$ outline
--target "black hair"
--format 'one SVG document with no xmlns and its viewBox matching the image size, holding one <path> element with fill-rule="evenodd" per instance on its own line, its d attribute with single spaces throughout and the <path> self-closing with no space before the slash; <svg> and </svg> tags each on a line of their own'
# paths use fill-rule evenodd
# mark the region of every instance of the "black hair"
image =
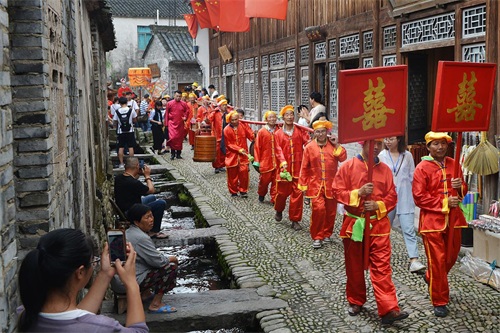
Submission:
<svg viewBox="0 0 500 333">
<path fill-rule="evenodd" d="M 127 104 L 128 102 L 127 98 L 125 97 L 120 97 L 118 101 L 120 105 Z"/>
<path fill-rule="evenodd" d="M 322 95 L 318 92 L 315 91 L 310 94 L 310 98 L 317 102 L 317 103 L 321 103 Z"/>
<path fill-rule="evenodd" d="M 93 244 L 91 238 L 85 235 L 81 230 L 73 229 L 56 229 L 42 236 L 39 241 L 37 248 L 29 252 L 26 256 L 21 265 L 18 278 L 20 295 L 24 310 L 20 316 L 18 328 L 20 332 L 30 331 L 37 321 L 39 315 L 49 293 L 55 290 L 59 290 L 64 292 L 67 287 L 68 281 L 73 273 L 81 266 L 90 267 L 90 263 L 93 256 Z"/>
<path fill-rule="evenodd" d="M 155 109 L 159 109 L 158 110 L 162 108 L 163 105 L 161 100 L 157 100 L 154 105 L 155 105 Z"/>
<path fill-rule="evenodd" d="M 144 97 L 145 98 L 149 98 L 149 94 L 145 94 Z"/>
<path fill-rule="evenodd" d="M 113 100 L 114 105 L 117 101 L 118 103 L 119 97 L 118 96 L 114 96 L 113 99 Z"/>
<path fill-rule="evenodd" d="M 405 140 L 405 136 L 398 136 L 396 137 L 398 141 L 397 149 L 399 153 L 403 153 L 407 150 L 407 146 Z"/>
<path fill-rule="evenodd" d="M 209 94 L 206 88 L 203 88 L 202 91 L 204 94 L 205 95 L 209 95 Z"/>
<path fill-rule="evenodd" d="M 177 93 L 181 95 L 182 95 L 182 92 L 180 90 L 176 90 L 175 92 L 174 90 L 174 94 L 178 94 Z"/>
<path fill-rule="evenodd" d="M 236 112 L 242 115 L 243 117 L 245 115 L 245 111 L 243 109 L 239 108 L 235 110 L 237 111 Z"/>
<path fill-rule="evenodd" d="M 215 86 L 212 84 L 211 83 L 208 87 L 208 89 L 215 89 Z"/>
<path fill-rule="evenodd" d="M 135 224 L 135 221 L 140 222 L 140 221 L 144 215 L 151 211 L 151 207 L 148 206 L 143 204 L 134 204 L 127 212 L 127 217 L 128 221 Z"/>
<path fill-rule="evenodd" d="M 324 112 L 319 112 L 310 122 L 310 126 L 312 129 L 313 123 L 318 120 L 320 119 L 318 118 L 324 117 L 328 120 L 327 114 Z"/>
</svg>

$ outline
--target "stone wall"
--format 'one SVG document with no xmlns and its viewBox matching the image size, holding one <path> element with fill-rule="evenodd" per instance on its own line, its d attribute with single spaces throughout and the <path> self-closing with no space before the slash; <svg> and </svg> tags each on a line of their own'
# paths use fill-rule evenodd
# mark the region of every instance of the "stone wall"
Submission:
<svg viewBox="0 0 500 333">
<path fill-rule="evenodd" d="M 12 100 L 10 84 L 11 84 L 10 71 L 9 37 L 8 6 L 7 0 L 0 0 L 0 50 L 2 54 L 0 58 L 0 250 L 1 254 L 0 259 L 0 331 L 12 331 L 12 328 L 9 329 L 12 318 L 10 309 L 15 305 L 15 295 L 17 288 L 15 277 L 17 270 L 17 248 L 15 218 L 15 197 L 13 167 L 13 147 L 12 114 L 10 105 Z"/>
<path fill-rule="evenodd" d="M 19 264 L 27 252 L 35 247 L 41 235 L 51 230 L 64 227 L 78 228 L 100 240 L 106 226 L 112 222 L 111 210 L 107 204 L 111 193 L 112 178 L 107 141 L 105 53 L 114 47 L 114 34 L 110 16 L 106 12 L 104 0 L 91 1 L 77 0 L 0 0 L 0 44 L 3 56 L 0 60 L 0 242 L 1 249 L 0 280 L 0 325 L 2 333 L 15 330 L 16 322 L 15 310 L 19 303 L 16 275 Z"/>
</svg>

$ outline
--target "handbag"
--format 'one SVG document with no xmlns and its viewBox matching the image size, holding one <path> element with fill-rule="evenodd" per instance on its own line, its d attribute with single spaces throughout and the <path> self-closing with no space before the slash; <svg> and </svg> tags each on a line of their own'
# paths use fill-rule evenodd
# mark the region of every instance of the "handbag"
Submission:
<svg viewBox="0 0 500 333">
<path fill-rule="evenodd" d="M 142 123 L 146 123 L 148 121 L 148 117 L 149 118 L 147 113 L 146 113 L 142 115 L 139 115 L 137 118 L 137 122 Z"/>
</svg>

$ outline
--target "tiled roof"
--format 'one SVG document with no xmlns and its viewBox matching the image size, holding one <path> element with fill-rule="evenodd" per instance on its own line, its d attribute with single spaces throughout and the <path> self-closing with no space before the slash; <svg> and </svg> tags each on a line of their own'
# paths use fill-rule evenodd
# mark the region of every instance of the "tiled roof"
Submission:
<svg viewBox="0 0 500 333">
<path fill-rule="evenodd" d="M 151 26 L 153 35 L 143 55 L 143 59 L 154 40 L 157 39 L 161 42 L 166 51 L 169 51 L 172 55 L 171 62 L 196 62 L 196 58 L 193 54 L 192 40 L 187 27 L 161 26 Z"/>
<path fill-rule="evenodd" d="M 157 18 L 157 10 L 159 10 L 160 19 L 163 18 L 182 18 L 183 14 L 193 13 L 187 1 L 183 0 L 107 0 L 108 7 L 110 5 L 113 17 L 132 17 Z"/>
</svg>

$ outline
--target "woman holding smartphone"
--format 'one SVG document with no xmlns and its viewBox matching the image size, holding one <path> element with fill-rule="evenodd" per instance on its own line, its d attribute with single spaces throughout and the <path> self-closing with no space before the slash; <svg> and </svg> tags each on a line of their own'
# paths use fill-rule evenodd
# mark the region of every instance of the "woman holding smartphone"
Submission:
<svg viewBox="0 0 500 333">
<path fill-rule="evenodd" d="M 164 294 L 175 287 L 178 261 L 176 256 L 166 256 L 161 252 L 157 250 L 153 241 L 148 234 L 153 227 L 154 222 L 154 218 L 150 207 L 142 204 L 134 204 L 127 212 L 127 218 L 131 223 L 130 227 L 126 232 L 126 239 L 133 245 L 137 252 L 136 271 L 136 277 L 139 284 L 143 299 L 149 298 L 150 290 L 154 291 L 151 295 L 153 298 L 148 308 L 150 313 L 170 313 L 178 311 L 174 307 L 164 304 L 162 300 Z"/>
<path fill-rule="evenodd" d="M 129 243 L 128 248 L 128 257 L 124 267 L 119 259 L 111 267 L 108 244 L 105 244 L 101 258 L 94 257 L 92 240 L 81 231 L 74 229 L 58 229 L 48 233 L 40 238 L 37 248 L 29 252 L 21 264 L 19 275 L 19 287 L 22 304 L 19 320 L 18 331 L 23 332 L 131 332 L 150 332 L 146 324 L 138 285 L 135 278 L 135 271 L 136 253 Z M 111 318 L 96 314 L 99 310 L 106 291 L 112 278 L 117 272 L 126 289 L 127 295 L 127 308 L 126 327 L 122 326 L 119 322 Z M 77 297 L 81 289 L 85 287 L 93 275 L 93 271 L 100 261 L 101 268 L 86 295 L 81 302 L 77 303 Z"/>
</svg>

